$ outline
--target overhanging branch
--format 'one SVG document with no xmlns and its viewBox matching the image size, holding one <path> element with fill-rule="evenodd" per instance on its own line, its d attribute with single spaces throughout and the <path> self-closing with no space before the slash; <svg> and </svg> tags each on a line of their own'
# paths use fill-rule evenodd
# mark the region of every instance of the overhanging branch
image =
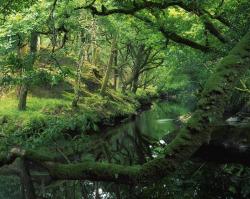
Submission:
<svg viewBox="0 0 250 199">
<path fill-rule="evenodd" d="M 191 48 L 199 50 L 205 53 L 213 51 L 213 49 L 211 47 L 203 45 L 191 40 L 181 36 L 174 32 L 169 31 L 164 28 L 165 27 L 160 27 L 159 29 L 166 38 L 168 38 L 173 41 L 177 43 L 185 45 L 191 47 Z"/>
<path fill-rule="evenodd" d="M 192 117 L 184 127 L 179 132 L 174 140 L 164 148 L 164 155 L 148 162 L 140 166 L 126 166 L 104 163 L 89 162 L 74 164 L 68 164 L 52 163 L 57 159 L 54 157 L 49 157 L 49 160 L 47 154 L 40 154 L 34 151 L 24 151 L 17 149 L 13 150 L 9 156 L 0 156 L 0 166 L 10 163 L 17 157 L 23 157 L 28 160 L 33 161 L 42 165 L 49 171 L 50 175 L 56 179 L 79 179 L 105 181 L 110 181 L 129 184 L 149 183 L 160 179 L 175 171 L 183 162 L 191 157 L 204 144 L 209 143 L 214 123 L 221 120 L 225 106 L 229 100 L 233 90 L 237 81 L 245 72 L 249 68 L 250 54 L 250 30 L 230 53 L 217 65 L 217 69 L 213 76 L 208 80 L 201 95 L 197 108 Z"/>
<path fill-rule="evenodd" d="M 51 174 L 55 176 L 63 174 L 61 173 L 66 173 L 67 177 L 72 178 L 81 176 L 84 178 L 94 176 L 98 179 L 98 177 L 113 180 L 118 179 L 128 181 L 134 183 L 145 183 L 158 180 L 176 170 L 183 162 L 191 157 L 203 144 L 208 143 L 211 135 L 212 125 L 216 122 L 221 120 L 225 105 L 228 101 L 236 82 L 244 73 L 248 69 L 250 57 L 250 30 L 245 36 L 228 55 L 217 66 L 217 71 L 208 81 L 201 95 L 201 97 L 198 103 L 198 108 L 194 113 L 192 117 L 184 128 L 181 129 L 177 136 L 164 150 L 164 157 L 160 157 L 146 163 L 141 166 L 129 167 L 111 164 L 95 163 L 89 163 L 83 167 L 74 167 L 74 172 L 71 167 L 64 166 L 60 168 L 59 166 L 52 168 L 55 173 Z M 60 172 L 59 173 L 55 172 L 57 167 Z M 96 164 L 97 166 L 92 166 L 92 164 Z"/>
<path fill-rule="evenodd" d="M 180 7 L 186 11 L 189 12 L 193 13 L 199 17 L 201 17 L 205 26 L 205 27 L 209 32 L 211 34 L 221 41 L 222 43 L 226 43 L 227 41 L 227 40 L 220 32 L 210 20 L 209 17 L 213 19 L 214 18 L 216 18 L 218 20 L 220 19 L 221 21 L 221 17 L 216 17 L 212 15 L 207 11 L 201 8 L 197 5 L 196 4 L 188 5 L 184 3 L 179 4 L 179 8 Z"/>
<path fill-rule="evenodd" d="M 210 20 L 211 19 L 215 19 L 228 26 L 230 25 L 228 21 L 224 18 L 221 16 L 214 16 L 204 9 L 199 7 L 197 4 L 191 3 L 193 4 L 188 4 L 184 2 L 181 0 L 165 0 L 160 3 L 156 2 L 148 1 L 138 2 L 134 2 L 132 6 L 130 7 L 123 7 L 119 8 L 109 9 L 106 6 L 102 5 L 100 10 L 99 10 L 94 6 L 94 2 L 89 5 L 81 7 L 75 8 L 75 10 L 84 9 L 82 8 L 87 9 L 91 11 L 93 15 L 106 16 L 114 14 L 127 14 L 134 15 L 135 13 L 144 9 L 150 9 L 154 8 L 162 10 L 166 9 L 172 6 L 177 6 L 185 10 L 185 11 L 193 13 L 199 17 L 202 17 L 205 27 L 209 32 L 223 43 L 227 43 L 227 40 L 220 32 Z"/>
<path fill-rule="evenodd" d="M 93 3 L 87 6 L 80 7 L 75 9 L 75 10 L 84 9 L 89 9 L 94 15 L 105 16 L 115 14 L 130 14 L 132 15 L 137 12 L 144 9 L 156 8 L 161 9 L 165 9 L 171 6 L 175 6 L 181 4 L 181 1 L 179 0 L 163 0 L 162 2 L 158 3 L 159 2 L 146 1 L 138 2 L 134 2 L 132 6 L 127 8 L 119 8 L 109 9 L 103 5 L 101 6 L 101 10 L 99 10 L 95 7 Z"/>
</svg>

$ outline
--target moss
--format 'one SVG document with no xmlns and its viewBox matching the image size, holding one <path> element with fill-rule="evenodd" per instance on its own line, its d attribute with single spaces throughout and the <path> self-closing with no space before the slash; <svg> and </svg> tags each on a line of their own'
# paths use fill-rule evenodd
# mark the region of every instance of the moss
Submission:
<svg viewBox="0 0 250 199">
<path fill-rule="evenodd" d="M 106 163 L 88 162 L 84 162 L 86 163 L 66 164 L 59 164 L 47 163 L 46 166 L 49 169 L 51 176 L 57 179 L 88 179 L 92 180 L 111 181 L 123 183 L 128 184 L 134 184 L 138 174 L 139 174 L 141 167 L 139 166 L 124 166 L 113 164 Z"/>
<path fill-rule="evenodd" d="M 25 154 L 25 157 L 33 161 L 42 162 L 51 161 L 55 161 L 59 159 L 60 159 L 60 154 L 46 150 L 47 149 L 41 149 L 37 150 L 26 150 L 24 156 Z"/>
<path fill-rule="evenodd" d="M 163 156 L 150 161 L 141 166 L 125 166 L 106 163 L 89 162 L 71 164 L 43 163 L 53 178 L 58 179 L 77 179 L 105 181 L 110 181 L 128 184 L 142 183 L 155 181 L 175 171 L 179 165 L 191 157 L 193 153 L 199 149 L 203 144 L 209 141 L 212 130 L 211 128 L 215 121 L 220 120 L 226 104 L 238 79 L 240 78 L 243 72 L 247 70 L 249 65 L 250 51 L 249 47 L 250 43 L 250 31 L 242 40 L 218 66 L 215 74 L 209 79 L 201 96 L 201 98 L 198 104 L 198 108 L 194 113 L 186 125 L 179 132 L 174 141 L 165 147 Z M 25 154 L 30 160 L 41 161 L 53 160 L 54 158 L 43 153 L 40 154 L 35 151 L 29 151 Z M 101 98 L 104 102 L 101 101 L 100 104 L 108 105 L 105 98 Z"/>
</svg>

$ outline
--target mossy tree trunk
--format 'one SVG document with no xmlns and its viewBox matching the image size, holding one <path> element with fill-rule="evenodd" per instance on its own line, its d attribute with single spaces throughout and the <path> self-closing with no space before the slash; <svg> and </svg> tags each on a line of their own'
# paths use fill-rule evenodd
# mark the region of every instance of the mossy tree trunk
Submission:
<svg viewBox="0 0 250 199">
<path fill-rule="evenodd" d="M 106 89 L 107 88 L 110 76 L 113 66 L 114 59 L 115 53 L 117 46 L 116 36 L 115 35 L 112 41 L 111 48 L 111 49 L 109 61 L 107 67 L 107 68 L 103 81 L 102 86 L 100 92 L 101 95 L 105 95 Z"/>
<path fill-rule="evenodd" d="M 28 85 L 27 87 L 26 83 L 23 83 L 20 88 L 19 93 L 19 97 L 18 95 L 19 99 L 18 106 L 18 110 L 22 111 L 25 110 L 26 110 L 27 99 L 28 93 Z"/>
<path fill-rule="evenodd" d="M 136 73 L 134 77 L 134 79 L 132 85 L 132 92 L 135 93 L 136 93 L 137 90 L 139 85 L 138 86 L 139 82 L 139 73 Z"/>
<path fill-rule="evenodd" d="M 26 199 L 36 199 L 35 188 L 34 190 L 33 182 L 32 182 L 30 173 L 28 163 L 25 159 L 22 158 L 19 160 L 21 172 L 20 178 L 21 176 L 21 181 L 24 193 Z"/>
<path fill-rule="evenodd" d="M 28 70 L 32 70 L 34 63 L 35 63 L 36 55 L 38 47 L 37 48 L 38 42 L 38 33 L 34 32 L 31 33 L 30 42 L 30 57 Z M 18 110 L 22 111 L 25 110 L 26 110 L 27 99 L 29 87 L 28 81 L 24 79 L 20 89 L 19 94 Z"/>
<path fill-rule="evenodd" d="M 76 78 L 74 88 L 74 94 L 75 92 L 74 98 L 72 102 L 72 107 L 73 109 L 77 109 L 78 107 L 78 103 L 80 99 L 81 80 L 82 67 L 83 67 L 85 56 L 84 49 L 85 51 L 82 35 L 79 35 L 79 44 L 80 42 L 79 51 L 79 60 L 77 65 L 76 74 Z"/>
<path fill-rule="evenodd" d="M 114 51 L 114 90 L 117 90 L 118 86 L 118 80 L 119 76 L 118 67 L 117 69 L 118 65 L 118 50 L 117 47 Z"/>
<path fill-rule="evenodd" d="M 215 123 L 221 121 L 225 106 L 229 99 L 235 85 L 245 71 L 249 68 L 250 56 L 250 32 L 248 32 L 228 55 L 217 65 L 217 69 L 213 76 L 207 81 L 198 103 L 198 107 L 189 121 L 179 132 L 177 136 L 164 150 L 164 156 L 156 158 L 140 166 L 123 166 L 114 164 L 102 163 L 90 163 L 92 162 L 67 165 L 65 164 L 50 164 L 46 166 L 53 177 L 57 179 L 84 179 L 108 181 L 130 184 L 145 183 L 155 181 L 175 171 L 181 163 L 188 159 L 204 144 L 209 142 L 212 130 Z"/>
<path fill-rule="evenodd" d="M 131 85 L 132 83 L 131 90 L 135 94 L 138 88 L 138 85 L 140 73 L 140 70 L 145 67 L 146 67 L 147 63 L 151 50 L 148 49 L 144 46 L 146 45 L 141 45 L 136 49 L 132 50 L 132 56 L 134 59 L 134 63 L 132 73 L 132 80 Z M 131 48 L 133 48 L 132 46 Z"/>
<path fill-rule="evenodd" d="M 135 185 L 133 184 L 151 183 L 160 179 L 174 172 L 183 162 L 187 160 L 203 145 L 210 142 L 210 139 L 213 128 L 216 124 L 222 120 L 225 105 L 229 100 L 233 90 L 236 84 L 244 73 L 249 69 L 250 57 L 250 30 L 241 40 L 217 66 L 216 72 L 208 80 L 201 95 L 197 108 L 192 117 L 184 127 L 180 129 L 175 139 L 165 147 L 163 155 L 141 165 L 127 166 L 109 163 L 86 162 L 70 164 L 56 163 L 54 159 L 34 151 L 25 151 L 16 150 L 12 151 L 12 156 L 9 156 L 0 158 L 0 165 L 1 165 L 11 162 L 17 156 L 21 156 L 40 164 L 47 169 L 51 177 L 55 179 L 74 180 L 84 179 L 85 180 L 114 182 Z"/>
<path fill-rule="evenodd" d="M 98 30 L 97 22 L 95 17 L 92 18 L 91 29 L 91 63 L 94 65 L 98 64 L 97 63 L 98 57 L 97 53 L 98 55 L 97 44 L 97 28 Z"/>
</svg>

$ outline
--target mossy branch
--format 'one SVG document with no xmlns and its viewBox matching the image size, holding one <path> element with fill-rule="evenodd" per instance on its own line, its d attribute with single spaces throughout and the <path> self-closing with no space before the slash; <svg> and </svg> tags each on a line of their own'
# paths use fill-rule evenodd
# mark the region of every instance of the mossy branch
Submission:
<svg viewBox="0 0 250 199">
<path fill-rule="evenodd" d="M 71 180 L 76 179 L 94 180 L 101 181 L 109 181 L 128 184 L 146 183 L 158 180 L 166 176 L 176 170 L 184 161 L 188 159 L 205 143 L 209 143 L 212 130 L 215 123 L 221 120 L 225 105 L 228 102 L 236 83 L 249 67 L 250 57 L 250 30 L 225 58 L 218 64 L 216 73 L 207 81 L 198 103 L 198 107 L 189 121 L 179 132 L 174 140 L 164 148 L 164 156 L 155 159 L 139 166 L 125 166 L 114 164 L 104 163 L 88 162 L 73 164 L 67 164 L 55 163 L 56 157 L 34 151 L 26 151 L 14 148 L 9 155 L 2 155 L 0 158 L 0 166 L 13 162 L 17 156 L 39 163 L 45 167 L 53 178 L 58 179 L 67 179 Z"/>
</svg>

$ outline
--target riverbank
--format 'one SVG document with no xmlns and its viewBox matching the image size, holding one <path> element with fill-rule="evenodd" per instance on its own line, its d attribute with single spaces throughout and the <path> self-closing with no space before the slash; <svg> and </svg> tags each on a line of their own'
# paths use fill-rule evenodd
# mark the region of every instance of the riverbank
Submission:
<svg viewBox="0 0 250 199">
<path fill-rule="evenodd" d="M 134 95 L 130 93 L 126 95 L 120 94 L 112 95 L 103 97 L 97 94 L 84 98 L 79 105 L 79 109 L 75 110 L 71 109 L 71 103 L 70 98 L 64 100 L 37 98 L 29 99 L 28 111 L 20 112 L 16 111 L 13 105 L 6 109 L 7 105 L 1 106 L 0 125 L 0 136 L 6 138 L 0 142 L 8 142 L 8 145 L 24 145 L 31 146 L 29 144 L 42 146 L 43 143 L 50 143 L 54 140 L 60 139 L 69 136 L 72 138 L 79 135 L 101 133 L 103 128 L 116 125 L 117 124 L 125 121 L 131 119 L 140 112 L 150 107 L 152 100 L 159 98 L 160 95 L 155 92 L 147 91 L 138 93 L 140 95 Z M 3 105 L 5 101 L 1 101 L 1 105 Z"/>
</svg>

